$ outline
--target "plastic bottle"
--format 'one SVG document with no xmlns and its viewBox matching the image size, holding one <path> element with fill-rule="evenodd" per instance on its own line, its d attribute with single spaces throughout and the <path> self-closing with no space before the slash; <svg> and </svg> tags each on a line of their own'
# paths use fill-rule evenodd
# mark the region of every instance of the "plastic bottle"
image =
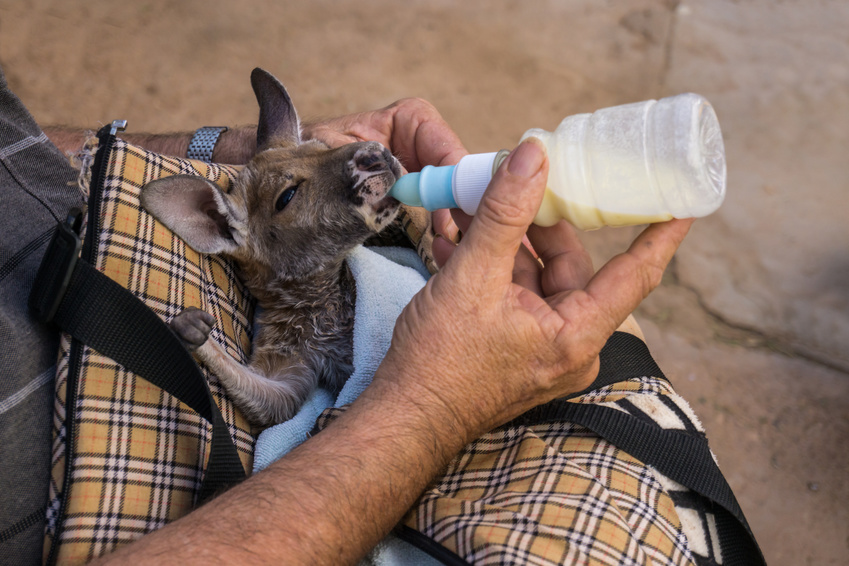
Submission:
<svg viewBox="0 0 849 566">
<path fill-rule="evenodd" d="M 534 220 L 537 225 L 549 226 L 564 218 L 580 229 L 589 230 L 605 226 L 620 226 L 658 222 L 670 219 L 707 216 L 718 208 L 725 197 L 726 171 L 724 148 L 720 128 L 714 111 L 709 102 L 700 95 L 689 93 L 670 97 L 602 109 L 590 114 L 579 114 L 565 118 L 554 132 L 537 129 L 528 130 L 521 138 L 537 137 L 546 145 L 550 162 L 548 184 L 542 204 Z M 421 172 L 401 176 L 389 193 L 403 203 L 432 210 L 458 207 L 470 214 L 474 213 L 485 189 L 507 152 L 467 155 L 456 166 L 424 168 Z"/>
</svg>

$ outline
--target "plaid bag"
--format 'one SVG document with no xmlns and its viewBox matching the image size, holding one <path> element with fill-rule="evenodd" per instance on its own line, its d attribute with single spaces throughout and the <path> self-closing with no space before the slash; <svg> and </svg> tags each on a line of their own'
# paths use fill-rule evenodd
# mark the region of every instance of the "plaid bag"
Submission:
<svg viewBox="0 0 849 566">
<path fill-rule="evenodd" d="M 213 427 L 192 408 L 107 356 L 63 332 L 57 368 L 53 458 L 45 543 L 45 559 L 47 563 L 80 564 L 132 541 L 189 512 L 198 502 L 213 438 Z M 100 146 L 93 166 L 84 165 L 80 185 L 90 194 L 87 226 L 89 264 L 138 298 L 159 318 L 168 320 L 188 306 L 200 307 L 216 316 L 215 338 L 236 358 L 246 362 L 250 348 L 253 302 L 237 278 L 232 263 L 219 257 L 198 255 L 139 207 L 139 190 L 150 180 L 173 174 L 200 174 L 227 189 L 237 173 L 237 168 L 163 156 L 135 148 L 103 131 L 99 134 Z M 235 408 L 214 375 L 202 370 L 237 451 L 240 471 L 251 470 L 254 438 L 247 421 Z M 152 338 L 139 327 L 138 342 L 146 342 Z"/>
<path fill-rule="evenodd" d="M 721 562 L 721 550 L 706 527 L 711 513 L 706 507 L 683 508 L 690 498 L 668 491 L 672 484 L 645 464 L 583 426 L 563 421 L 543 424 L 516 424 L 493 431 L 471 444 L 451 464 L 443 476 L 430 487 L 404 521 L 404 525 L 435 540 L 470 564 L 594 564 L 617 565 L 628 564 L 685 565 Z M 662 398 L 681 409 L 685 406 L 667 382 L 650 376 L 613 384 L 575 399 L 574 403 L 610 405 L 624 400 L 644 406 L 663 405 Z M 682 523 L 681 513 L 693 513 L 699 520 Z"/>
<path fill-rule="evenodd" d="M 470 443 L 429 487 L 395 530 L 394 534 L 447 565 L 483 565 L 528 564 L 668 565 L 765 564 L 762 554 L 735 499 L 710 453 L 702 426 L 686 401 L 675 393 L 640 339 L 617 331 L 602 351 L 600 375 L 586 391 L 543 405 Z M 319 431 L 344 411 L 345 407 L 325 411 L 318 420 Z"/>
<path fill-rule="evenodd" d="M 428 488 L 395 533 L 446 564 L 711 564 L 764 563 L 735 499 L 715 466 L 697 418 L 661 374 L 639 339 L 617 333 L 602 353 L 602 371 L 590 390 L 539 408 L 471 443 Z M 248 423 L 232 404 L 215 376 L 202 370 L 211 416 L 204 411 L 204 397 L 148 382 L 148 367 L 133 357 L 113 356 L 108 327 L 94 338 L 97 348 L 77 340 L 79 327 L 62 337 L 56 384 L 55 440 L 45 543 L 46 563 L 80 564 L 134 540 L 189 512 L 204 496 L 238 478 L 251 468 L 254 439 Z M 114 131 L 101 131 L 95 164 L 82 168 L 81 185 L 90 191 L 88 225 L 70 221 L 73 230 L 87 232 L 82 257 L 101 278 L 140 299 L 138 343 L 148 342 L 146 314 L 160 324 L 192 305 L 216 315 L 215 338 L 237 359 L 248 362 L 253 304 L 228 260 L 197 254 L 139 207 L 140 187 L 155 178 L 182 173 L 203 175 L 227 191 L 238 169 L 154 154 L 114 138 Z M 403 214 L 391 243 L 407 237 L 429 263 L 428 228 L 421 217 Z M 79 250 L 66 242 L 66 248 L 41 264 L 61 263 Z M 65 294 L 63 272 L 79 271 L 72 261 L 48 287 Z M 50 319 L 57 308 L 49 294 L 37 302 Z M 319 418 L 318 431 L 344 409 L 329 409 Z M 221 464 L 222 443 L 232 449 L 229 463 Z M 680 460 L 695 476 L 675 466 Z M 123 321 L 124 332 L 138 321 Z M 64 301 L 55 316 L 63 317 Z"/>
<path fill-rule="evenodd" d="M 225 439 L 215 439 L 216 427 L 198 413 L 196 404 L 203 405 L 205 390 L 177 393 L 183 385 L 155 384 L 116 359 L 78 337 L 78 324 L 71 333 L 62 332 L 55 390 L 54 440 L 44 555 L 46 564 L 79 564 L 112 551 L 190 512 L 204 496 L 238 479 L 251 469 L 255 438 L 249 424 L 232 403 L 215 375 L 201 367 L 211 401 L 206 404 L 220 409 Z M 227 191 L 240 168 L 156 154 L 131 145 L 115 137 L 115 124 L 100 131 L 83 160 L 79 183 L 90 199 L 87 221 L 80 215 L 76 226 L 61 226 L 57 233 L 75 238 L 74 231 L 87 235 L 82 255 L 89 266 L 142 301 L 133 305 L 135 314 L 165 322 L 191 305 L 213 314 L 217 320 L 212 337 L 240 362 L 248 363 L 254 305 L 228 259 L 198 254 L 140 207 L 139 192 L 148 181 L 175 174 L 201 174 Z M 62 286 L 63 275 L 82 266 L 64 265 L 81 250 L 59 238 L 45 255 L 30 302 L 37 315 L 46 320 L 62 314 L 68 292 Z M 369 243 L 373 245 L 414 245 L 431 271 L 429 214 L 405 208 L 394 224 Z M 226 472 L 210 479 L 210 454 L 227 442 L 235 443 L 234 456 L 222 464 Z M 182 370 L 171 370 L 178 382 L 198 367 L 178 344 L 184 355 Z M 149 325 L 131 329 L 130 340 L 145 344 L 152 339 Z M 151 346 L 146 353 L 132 352 L 136 357 L 163 358 L 166 365 L 174 360 Z M 96 326 L 106 326 L 113 314 L 94 313 Z M 94 297 L 85 297 L 74 308 L 82 308 Z M 193 395 L 201 395 L 191 406 L 184 401 Z M 74 324 L 79 314 L 65 315 Z M 58 325 L 66 331 L 67 320 Z"/>
</svg>

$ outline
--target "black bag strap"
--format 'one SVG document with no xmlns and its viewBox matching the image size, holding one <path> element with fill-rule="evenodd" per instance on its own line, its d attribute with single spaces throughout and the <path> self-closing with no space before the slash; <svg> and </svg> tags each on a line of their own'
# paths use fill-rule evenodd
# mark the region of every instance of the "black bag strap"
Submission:
<svg viewBox="0 0 849 566">
<path fill-rule="evenodd" d="M 723 555 L 723 564 L 765 564 L 765 560 L 750 527 L 734 494 L 713 458 L 704 436 L 683 431 L 664 429 L 655 423 L 648 423 L 620 410 L 605 406 L 567 402 L 565 397 L 538 407 L 514 420 L 512 424 L 528 426 L 554 422 L 571 422 L 588 428 L 620 449 L 657 470 L 674 481 L 705 497 L 710 503 L 717 522 L 717 529 Z M 663 377 L 644 343 L 632 335 L 616 332 L 602 352 L 599 377 L 589 390 L 634 377 L 650 376 Z"/>
<path fill-rule="evenodd" d="M 191 355 L 164 321 L 135 296 L 79 257 L 81 242 L 78 234 L 82 220 L 82 212 L 74 209 L 65 223 L 60 223 L 43 258 L 30 294 L 29 305 L 35 316 L 45 323 L 51 322 L 75 338 L 169 393 L 197 412 L 212 425 L 212 437 L 208 462 L 199 497 L 201 502 L 215 493 L 244 479 L 246 475 L 227 425 L 214 400 L 204 377 Z"/>
<path fill-rule="evenodd" d="M 578 397 L 602 387 L 633 378 L 649 376 L 669 381 L 656 363 L 645 343 L 634 335 L 617 331 L 608 340 L 599 355 L 600 361 L 599 373 L 591 385 L 582 391 L 568 395 L 562 399 L 570 399 Z"/>
</svg>

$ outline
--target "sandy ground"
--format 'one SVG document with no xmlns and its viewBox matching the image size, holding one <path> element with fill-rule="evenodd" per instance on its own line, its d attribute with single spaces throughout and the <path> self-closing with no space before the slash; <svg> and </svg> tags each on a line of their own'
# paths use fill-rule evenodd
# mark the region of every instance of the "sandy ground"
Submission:
<svg viewBox="0 0 849 566">
<path fill-rule="evenodd" d="M 40 122 L 95 128 L 118 117 L 129 119 L 130 132 L 192 130 L 200 126 L 255 123 L 255 105 L 247 77 L 254 66 L 266 67 L 286 84 L 303 117 L 315 118 L 380 107 L 404 96 L 422 96 L 435 104 L 473 152 L 512 147 L 527 127 L 554 128 L 564 115 L 692 90 L 711 99 L 722 122 L 729 167 L 729 194 L 722 210 L 696 225 L 663 283 L 637 313 L 660 365 L 694 407 L 707 427 L 713 448 L 771 564 L 849 564 L 849 347 L 848 224 L 844 221 L 849 164 L 849 4 L 824 0 L 691 0 L 406 1 L 338 2 L 207 1 L 65 2 L 50 0 L 0 0 L 0 61 L 11 85 Z M 586 240 L 599 264 L 633 238 L 634 228 L 587 233 Z"/>
</svg>

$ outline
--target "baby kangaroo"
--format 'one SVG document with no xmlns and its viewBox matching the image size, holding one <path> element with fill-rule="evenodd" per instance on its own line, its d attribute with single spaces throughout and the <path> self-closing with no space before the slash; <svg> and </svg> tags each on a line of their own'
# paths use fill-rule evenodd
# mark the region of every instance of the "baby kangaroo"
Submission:
<svg viewBox="0 0 849 566">
<path fill-rule="evenodd" d="M 218 343 L 208 339 L 214 320 L 210 314 L 194 308 L 186 309 L 171 321 L 172 329 L 219 378 L 235 403 L 250 421 L 263 427 L 289 419 L 319 382 L 337 391 L 351 373 L 355 286 L 345 262 L 347 253 L 393 221 L 400 203 L 386 194 L 401 173 L 399 162 L 381 144 L 374 142 L 353 143 L 332 150 L 318 141 L 300 141 L 300 123 L 287 91 L 277 79 L 262 69 L 254 69 L 250 79 L 260 107 L 256 156 L 242 169 L 229 194 L 200 176 L 178 175 L 153 181 L 142 188 L 141 205 L 197 252 L 226 255 L 236 261 L 240 277 L 258 302 L 260 313 L 249 366 L 244 366 L 228 355 Z"/>
</svg>

